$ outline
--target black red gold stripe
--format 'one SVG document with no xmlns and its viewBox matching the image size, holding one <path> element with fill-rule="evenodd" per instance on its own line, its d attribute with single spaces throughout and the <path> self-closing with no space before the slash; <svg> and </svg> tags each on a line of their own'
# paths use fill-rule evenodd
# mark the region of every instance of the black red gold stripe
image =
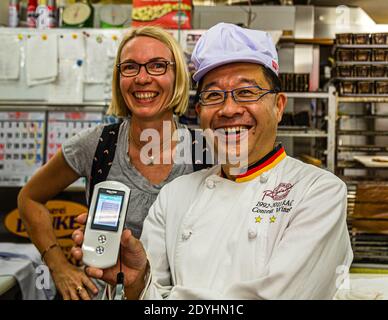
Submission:
<svg viewBox="0 0 388 320">
<path fill-rule="evenodd" d="M 282 160 L 286 157 L 286 153 L 284 147 L 280 144 L 276 147 L 264 157 L 255 163 L 249 166 L 247 171 L 245 173 L 238 176 L 235 181 L 238 182 L 246 182 L 251 180 L 257 177 L 263 173 L 273 168 Z"/>
</svg>

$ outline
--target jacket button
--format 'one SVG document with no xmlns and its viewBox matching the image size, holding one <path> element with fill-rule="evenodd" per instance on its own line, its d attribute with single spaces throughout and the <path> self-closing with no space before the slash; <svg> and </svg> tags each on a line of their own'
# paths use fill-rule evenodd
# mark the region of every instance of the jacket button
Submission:
<svg viewBox="0 0 388 320">
<path fill-rule="evenodd" d="M 206 181 L 206 186 L 210 189 L 214 189 L 215 187 L 216 186 L 214 181 L 210 179 L 209 179 L 207 180 Z"/>
<path fill-rule="evenodd" d="M 266 183 L 268 180 L 269 174 L 266 172 L 264 172 L 260 177 L 260 182 L 262 183 Z"/>
<path fill-rule="evenodd" d="M 182 234 L 182 238 L 183 240 L 187 240 L 191 237 L 192 233 L 192 231 L 190 230 L 184 230 Z"/>
<path fill-rule="evenodd" d="M 257 231 L 253 229 L 249 229 L 248 232 L 248 238 L 251 239 L 251 240 L 256 238 L 257 236 Z"/>
</svg>

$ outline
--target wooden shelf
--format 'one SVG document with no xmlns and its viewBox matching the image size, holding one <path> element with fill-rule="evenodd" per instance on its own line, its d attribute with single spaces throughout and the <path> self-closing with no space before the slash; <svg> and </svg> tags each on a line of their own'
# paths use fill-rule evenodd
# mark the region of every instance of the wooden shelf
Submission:
<svg viewBox="0 0 388 320">
<path fill-rule="evenodd" d="M 304 39 L 300 39 L 292 38 L 282 37 L 279 39 L 279 43 L 289 43 L 300 44 L 304 44 L 321 45 L 330 46 L 334 45 L 334 40 L 330 38 L 322 38 Z"/>
</svg>

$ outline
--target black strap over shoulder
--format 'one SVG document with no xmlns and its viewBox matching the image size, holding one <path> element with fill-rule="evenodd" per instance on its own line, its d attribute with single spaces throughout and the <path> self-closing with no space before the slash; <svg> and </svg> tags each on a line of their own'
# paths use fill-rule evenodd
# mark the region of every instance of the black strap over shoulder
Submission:
<svg viewBox="0 0 388 320">
<path fill-rule="evenodd" d="M 106 180 L 110 170 L 115 154 L 121 121 L 104 127 L 99 139 L 93 160 L 90 178 L 88 204 L 90 204 L 93 192 L 94 186 L 98 183 Z M 203 135 L 201 130 L 197 130 L 189 129 L 192 141 L 192 156 L 193 170 L 197 171 L 211 167 L 213 163 L 211 153 L 206 143 L 206 139 Z"/>
<path fill-rule="evenodd" d="M 114 157 L 116 149 L 119 130 L 121 122 L 105 126 L 100 136 L 93 160 L 90 178 L 89 191 L 89 195 L 88 204 L 90 204 L 92 197 L 94 186 L 98 183 L 106 180 L 110 170 Z"/>
<path fill-rule="evenodd" d="M 211 151 L 208 145 L 207 145 L 205 137 L 202 130 L 189 129 L 191 135 L 192 145 L 192 157 L 193 171 L 197 171 L 211 167 L 214 162 L 212 160 L 212 156 Z"/>
</svg>

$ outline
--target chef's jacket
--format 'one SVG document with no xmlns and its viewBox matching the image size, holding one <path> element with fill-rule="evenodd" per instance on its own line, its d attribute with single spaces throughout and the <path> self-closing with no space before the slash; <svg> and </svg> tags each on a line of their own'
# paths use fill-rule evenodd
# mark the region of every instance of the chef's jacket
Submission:
<svg viewBox="0 0 388 320">
<path fill-rule="evenodd" d="M 150 277 L 142 296 L 145 299 L 332 299 L 339 285 L 343 270 L 348 269 L 353 258 L 346 221 L 347 190 L 345 184 L 333 174 L 290 157 L 283 152 L 261 166 L 258 170 L 250 172 L 237 182 L 220 177 L 220 166 L 179 177 L 162 188 L 146 219 L 141 240 L 146 250 L 150 265 Z"/>
</svg>

